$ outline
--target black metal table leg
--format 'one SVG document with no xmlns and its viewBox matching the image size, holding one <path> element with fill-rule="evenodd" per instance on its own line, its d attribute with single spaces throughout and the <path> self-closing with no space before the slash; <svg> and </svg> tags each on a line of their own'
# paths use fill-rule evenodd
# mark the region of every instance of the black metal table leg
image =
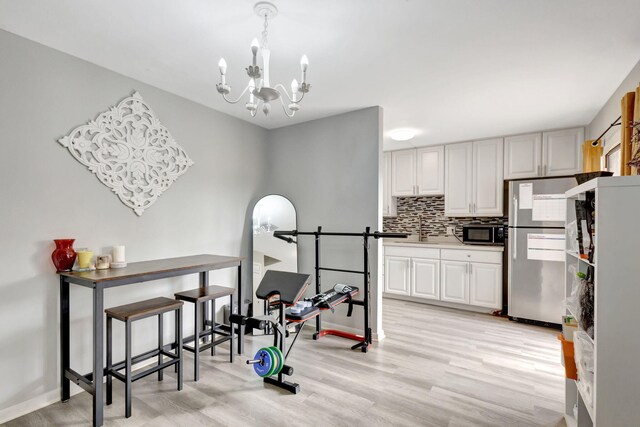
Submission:
<svg viewBox="0 0 640 427">
<path fill-rule="evenodd" d="M 199 368 L 200 338 L 200 333 L 201 329 L 200 326 L 199 319 L 201 319 L 201 314 L 199 309 L 200 305 L 199 303 L 194 303 L 194 315 L 195 325 L 194 344 L 194 381 L 199 381 Z"/>
<path fill-rule="evenodd" d="M 238 277 L 237 281 L 238 299 L 237 304 L 238 302 L 238 314 L 244 315 L 243 311 L 242 290 L 242 282 L 241 278 L 242 272 L 242 263 L 238 267 Z M 244 325 L 238 325 L 238 354 L 241 355 L 243 354 L 244 346 Z"/>
<path fill-rule="evenodd" d="M 132 350 L 131 321 L 126 319 L 125 326 L 125 395 L 125 417 L 127 418 L 131 417 L 132 388 Z"/>
<path fill-rule="evenodd" d="M 113 351 L 112 342 L 112 317 L 107 316 L 107 326 L 106 324 L 107 338 L 106 344 L 107 362 L 106 371 L 107 375 L 106 388 L 106 405 L 112 405 L 112 349 Z"/>
<path fill-rule="evenodd" d="M 159 351 L 157 363 L 159 367 L 162 363 L 163 359 L 162 351 L 163 347 L 163 314 L 158 314 L 158 351 Z M 158 370 L 158 381 L 163 381 L 163 369 Z"/>
<path fill-rule="evenodd" d="M 234 359 L 234 342 L 235 328 L 233 323 L 229 323 L 230 331 L 230 363 L 233 363 Z M 231 295 L 230 298 L 230 313 L 234 313 L 234 306 L 233 295 Z"/>
<path fill-rule="evenodd" d="M 67 402 L 70 398 L 70 380 L 65 375 L 66 370 L 70 368 L 70 341 L 69 336 L 70 332 L 69 327 L 70 323 L 69 316 L 69 307 L 70 303 L 69 292 L 69 283 L 66 281 L 64 276 L 60 276 L 60 326 L 61 348 L 61 368 L 60 372 L 61 378 L 61 402 Z"/>
<path fill-rule="evenodd" d="M 215 341 L 216 317 L 215 319 L 216 311 L 216 304 L 215 299 L 211 299 L 211 340 L 212 344 L 211 349 L 211 356 L 214 356 L 216 352 L 215 347 L 217 346 L 213 345 Z"/>
<path fill-rule="evenodd" d="M 203 303 L 203 308 L 200 313 L 200 331 L 204 331 L 206 328 L 206 322 L 208 319 L 208 313 L 206 309 L 206 303 Z M 205 288 L 209 286 L 209 271 L 205 271 L 200 273 L 200 288 Z M 208 342 L 208 337 L 204 337 L 204 343 Z"/>
<path fill-rule="evenodd" d="M 176 344 L 176 355 L 179 359 L 179 361 L 176 365 L 177 369 L 177 385 L 179 392 L 183 387 L 183 367 L 184 363 L 183 354 L 182 324 L 182 306 L 175 311 L 175 320 L 176 330 L 175 334 Z"/>
<path fill-rule="evenodd" d="M 93 291 L 93 375 L 92 379 L 93 383 L 93 427 L 103 426 L 103 386 L 102 381 L 104 372 L 103 353 L 104 332 L 103 329 L 104 303 L 103 304 L 104 291 L 101 284 L 97 283 Z"/>
</svg>

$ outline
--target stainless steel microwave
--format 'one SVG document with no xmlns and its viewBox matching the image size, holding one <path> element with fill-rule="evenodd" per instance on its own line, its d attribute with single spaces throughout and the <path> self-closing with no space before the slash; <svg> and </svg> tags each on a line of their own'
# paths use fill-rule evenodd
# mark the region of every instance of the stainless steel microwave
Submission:
<svg viewBox="0 0 640 427">
<path fill-rule="evenodd" d="M 471 224 L 463 226 L 463 242 L 466 244 L 491 245 L 504 245 L 505 239 L 505 228 L 503 225 L 495 224 Z"/>
</svg>

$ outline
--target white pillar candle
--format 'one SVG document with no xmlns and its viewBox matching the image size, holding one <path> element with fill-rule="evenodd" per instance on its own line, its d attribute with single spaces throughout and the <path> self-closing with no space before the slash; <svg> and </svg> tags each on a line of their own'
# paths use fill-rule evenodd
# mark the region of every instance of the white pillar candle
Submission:
<svg viewBox="0 0 640 427">
<path fill-rule="evenodd" d="M 126 262 L 125 259 L 125 246 L 121 245 L 117 246 L 113 246 L 113 262 L 118 263 L 122 263 Z"/>
</svg>

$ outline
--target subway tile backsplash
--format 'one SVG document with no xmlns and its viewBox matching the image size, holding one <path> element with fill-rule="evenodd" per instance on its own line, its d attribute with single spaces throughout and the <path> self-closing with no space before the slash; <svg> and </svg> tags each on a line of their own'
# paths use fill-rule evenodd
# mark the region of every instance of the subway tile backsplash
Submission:
<svg viewBox="0 0 640 427">
<path fill-rule="evenodd" d="M 387 232 L 404 232 L 414 234 L 418 234 L 419 226 L 419 217 L 422 216 L 422 234 L 421 238 L 446 236 L 446 230 L 448 226 L 455 226 L 458 237 L 462 238 L 462 226 L 472 223 L 493 224 L 507 224 L 507 217 L 471 217 L 467 218 L 451 217 L 446 217 L 444 213 L 444 196 L 424 196 L 420 197 L 397 197 L 397 217 L 385 217 L 383 220 L 383 229 Z"/>
</svg>

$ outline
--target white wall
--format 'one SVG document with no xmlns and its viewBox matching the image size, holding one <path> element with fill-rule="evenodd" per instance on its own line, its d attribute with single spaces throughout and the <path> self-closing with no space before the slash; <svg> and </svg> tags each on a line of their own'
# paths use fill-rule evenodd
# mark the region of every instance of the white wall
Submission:
<svg viewBox="0 0 640 427">
<path fill-rule="evenodd" d="M 58 279 L 50 259 L 54 238 L 76 237 L 76 246 L 88 247 L 97 252 L 114 244 L 126 244 L 128 261 L 134 261 L 206 253 L 249 256 L 252 205 L 263 192 L 266 131 L 260 128 L 78 59 L 0 30 L 0 128 L 1 132 L 0 177 L 0 379 L 0 423 L 22 410 L 31 410 L 58 398 L 59 377 L 58 334 Z M 56 140 L 130 94 L 139 91 L 174 137 L 196 163 L 139 218 L 79 163 Z M 73 286 L 71 293 L 71 361 L 74 369 L 81 372 L 90 371 L 90 324 L 91 316 L 90 291 Z M 157 296 L 171 296 L 176 291 L 197 286 L 197 276 L 107 290 L 105 307 Z M 134 325 L 134 353 L 155 346 L 155 332 L 145 337 L 144 330 L 155 330 L 153 322 Z M 222 271 L 212 274 L 212 283 L 235 285 L 235 272 Z M 115 336 L 116 356 L 122 355 L 122 327 L 116 324 Z M 243 278 L 248 282 L 251 270 L 247 261 Z M 191 319 L 189 308 L 184 314 Z"/>
<path fill-rule="evenodd" d="M 268 139 L 268 192 L 282 195 L 291 200 L 297 210 L 299 231 L 313 231 L 320 225 L 325 231 L 348 232 L 362 232 L 367 225 L 374 231 L 381 229 L 381 201 L 379 193 L 380 179 L 382 110 L 378 106 L 269 131 Z M 358 270 L 363 268 L 362 238 L 322 237 L 322 266 L 327 267 Z M 379 333 L 379 306 L 381 293 L 378 284 L 378 242 L 372 239 L 370 252 L 372 311 L 372 328 Z M 298 263 L 300 271 L 314 275 L 314 240 L 312 236 L 300 236 L 299 240 Z M 362 307 L 355 307 L 352 319 L 346 318 L 346 303 L 336 309 L 335 316 L 326 311 L 322 318 L 329 322 L 362 328 Z M 322 290 L 330 289 L 335 283 L 347 283 L 362 288 L 362 276 L 322 272 Z"/>
<path fill-rule="evenodd" d="M 587 127 L 587 139 L 596 139 L 612 123 L 621 115 L 621 102 L 622 98 L 626 93 L 635 91 L 640 83 L 640 63 L 639 61 L 629 74 Z"/>
</svg>

